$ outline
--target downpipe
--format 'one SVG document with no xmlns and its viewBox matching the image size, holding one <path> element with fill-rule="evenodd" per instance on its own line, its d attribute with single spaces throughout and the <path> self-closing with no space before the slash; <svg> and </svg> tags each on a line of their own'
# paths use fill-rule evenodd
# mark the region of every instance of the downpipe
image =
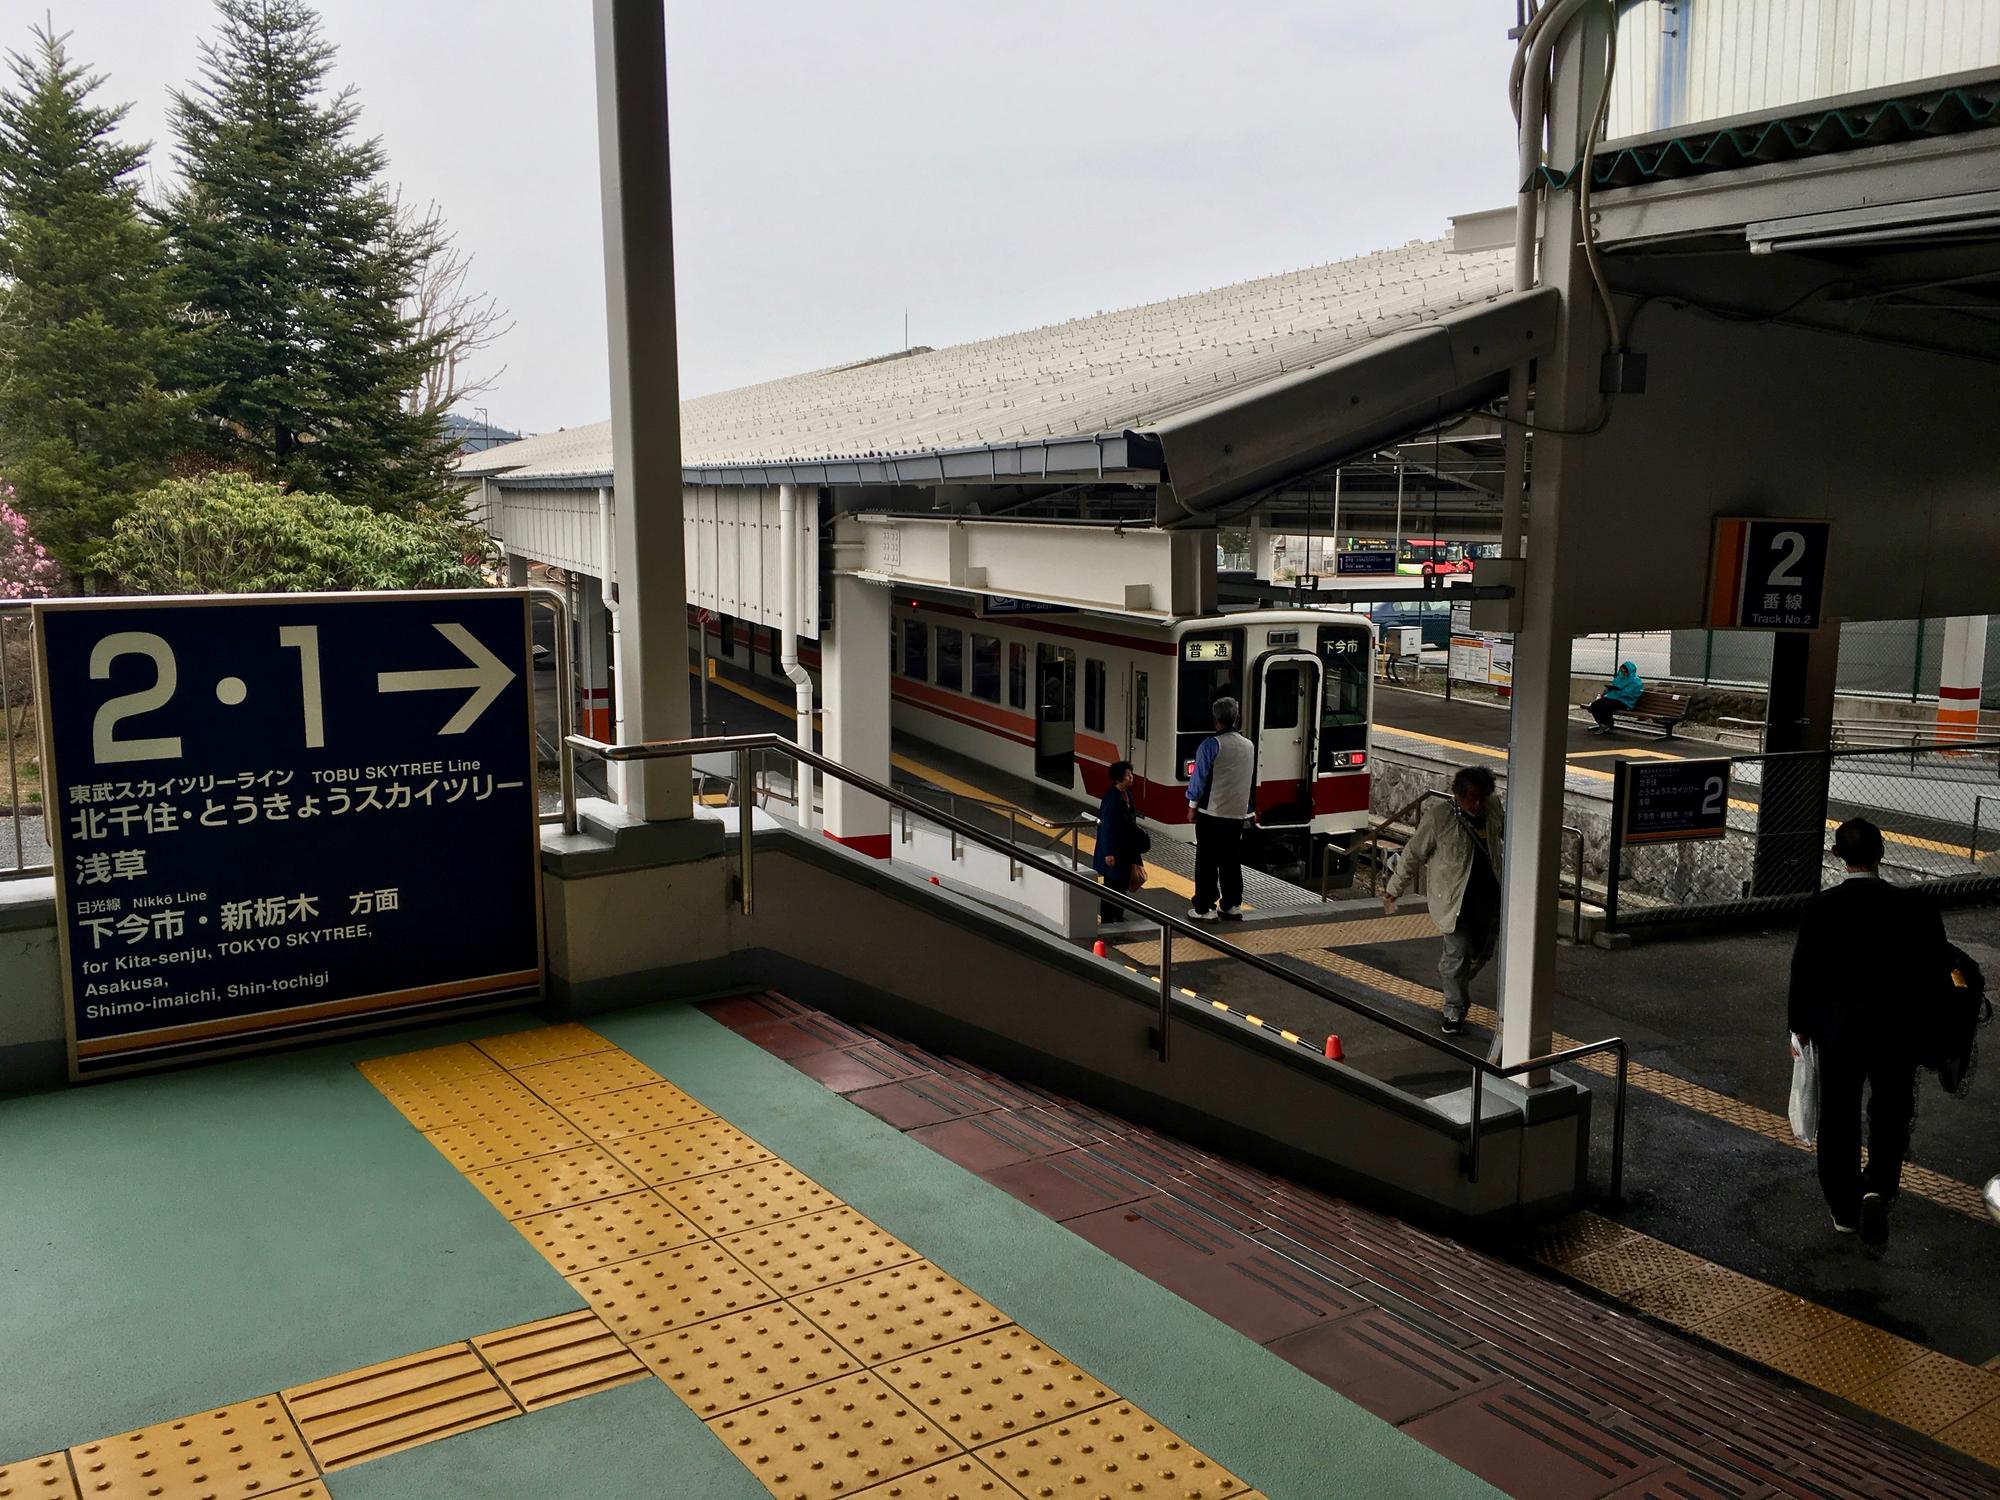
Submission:
<svg viewBox="0 0 2000 1500">
<path fill-rule="evenodd" d="M 782 626 L 781 631 L 781 666 L 794 688 L 796 725 L 795 738 L 800 747 L 810 752 L 813 748 L 813 686 L 811 676 L 798 664 L 798 633 L 801 575 L 799 555 L 803 530 L 798 521 L 799 487 L 791 484 L 780 485 Z M 803 761 L 797 762 L 797 806 L 801 828 L 811 830 L 814 811 L 814 770 Z"/>
</svg>

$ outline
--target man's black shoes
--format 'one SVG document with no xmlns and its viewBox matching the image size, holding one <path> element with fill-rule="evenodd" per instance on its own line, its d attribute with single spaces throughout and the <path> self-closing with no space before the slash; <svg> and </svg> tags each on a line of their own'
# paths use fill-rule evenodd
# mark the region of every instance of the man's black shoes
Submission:
<svg viewBox="0 0 2000 1500">
<path fill-rule="evenodd" d="M 1880 1193 L 1869 1192 L 1864 1194 L 1861 1205 L 1860 1236 L 1863 1244 L 1879 1247 L 1885 1244 L 1888 1236 L 1888 1204 Z"/>
</svg>

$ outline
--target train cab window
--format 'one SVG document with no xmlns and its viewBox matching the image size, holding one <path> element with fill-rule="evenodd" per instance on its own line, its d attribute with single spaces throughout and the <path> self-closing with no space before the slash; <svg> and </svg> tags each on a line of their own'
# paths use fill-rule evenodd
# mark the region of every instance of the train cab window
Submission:
<svg viewBox="0 0 2000 1500">
<path fill-rule="evenodd" d="M 1024 643 L 1010 643 L 1008 647 L 1008 704 L 1015 709 L 1026 709 L 1028 702 L 1028 651 Z"/>
<path fill-rule="evenodd" d="M 1372 632 L 1367 625 L 1319 626 L 1318 647 L 1323 669 L 1322 703 L 1319 742 L 1319 768 L 1324 771 L 1365 766 L 1368 730 Z"/>
<path fill-rule="evenodd" d="M 964 635 L 960 629 L 939 625 L 936 630 L 937 648 L 936 682 L 939 687 L 962 692 L 964 688 Z"/>
<path fill-rule="evenodd" d="M 1087 657 L 1084 662 L 1084 726 L 1087 730 L 1103 732 L 1106 720 L 1106 670 L 1103 663 Z"/>
<path fill-rule="evenodd" d="M 1298 728 L 1301 712 L 1302 683 L 1300 667 L 1293 665 L 1276 664 L 1268 667 L 1263 680 L 1263 709 L 1262 728 L 1274 730 Z"/>
<path fill-rule="evenodd" d="M 1145 742 L 1148 734 L 1149 720 L 1149 698 L 1147 673 L 1135 673 L 1134 684 L 1133 736 L 1135 741 Z"/>
<path fill-rule="evenodd" d="M 972 645 L 970 689 L 972 696 L 993 703 L 1000 701 L 1000 644 L 997 638 L 974 633 L 971 639 Z"/>
<path fill-rule="evenodd" d="M 1178 705 L 1176 715 L 1176 771 L 1184 782 L 1201 741 L 1214 732 L 1212 705 L 1218 698 L 1233 697 L 1242 705 L 1244 631 L 1235 629 L 1191 632 L 1181 640 L 1178 667 Z"/>
<path fill-rule="evenodd" d="M 902 675 L 914 680 L 928 682 L 930 678 L 929 654 L 930 634 L 928 623 L 913 619 L 905 619 L 903 628 Z"/>
</svg>

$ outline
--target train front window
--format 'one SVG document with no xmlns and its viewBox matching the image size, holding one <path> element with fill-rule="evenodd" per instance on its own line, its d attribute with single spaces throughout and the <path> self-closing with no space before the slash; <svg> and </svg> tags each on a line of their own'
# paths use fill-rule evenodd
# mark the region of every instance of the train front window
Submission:
<svg viewBox="0 0 2000 1500">
<path fill-rule="evenodd" d="M 1365 756 L 1368 736 L 1368 698 L 1372 631 L 1364 625 L 1319 626 L 1318 648 L 1324 670 L 1319 745 L 1319 768 L 1324 771 L 1366 764 L 1351 757 Z"/>
<path fill-rule="evenodd" d="M 1190 633 L 1181 640 L 1178 667 L 1178 705 L 1176 715 L 1176 768 L 1183 782 L 1187 779 L 1188 769 L 1202 740 L 1214 732 L 1213 705 L 1218 698 L 1229 697 L 1238 700 L 1240 714 L 1243 700 L 1243 632 L 1237 629 Z"/>
</svg>

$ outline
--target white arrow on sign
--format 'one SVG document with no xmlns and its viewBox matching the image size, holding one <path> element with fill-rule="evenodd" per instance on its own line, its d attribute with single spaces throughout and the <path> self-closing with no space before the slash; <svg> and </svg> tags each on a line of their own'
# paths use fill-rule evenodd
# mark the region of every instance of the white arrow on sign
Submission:
<svg viewBox="0 0 2000 1500">
<path fill-rule="evenodd" d="M 471 688 L 471 694 L 438 732 L 442 735 L 457 735 L 468 729 L 517 674 L 482 645 L 464 626 L 456 623 L 434 623 L 433 628 L 453 643 L 474 664 L 470 667 L 378 673 L 378 691 L 385 693 Z"/>
</svg>

